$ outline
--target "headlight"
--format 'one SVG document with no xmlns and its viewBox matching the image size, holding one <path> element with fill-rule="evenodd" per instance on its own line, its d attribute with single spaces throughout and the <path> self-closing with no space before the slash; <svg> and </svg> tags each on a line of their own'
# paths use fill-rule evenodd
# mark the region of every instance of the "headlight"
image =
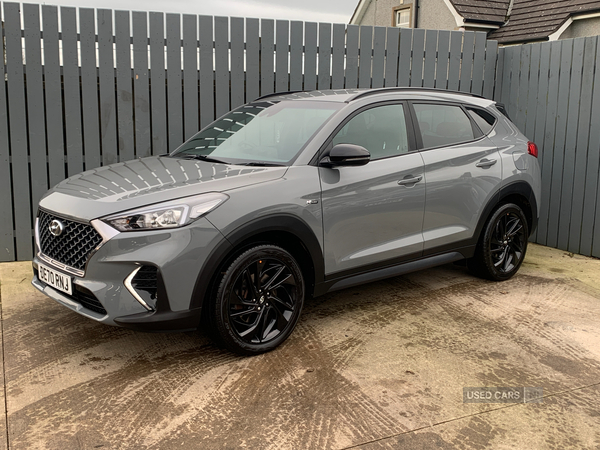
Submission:
<svg viewBox="0 0 600 450">
<path fill-rule="evenodd" d="M 218 193 L 209 193 L 196 196 L 190 197 L 137 209 L 114 215 L 101 219 L 110 225 L 120 231 L 137 231 L 180 227 L 188 224 L 211 211 L 229 198 L 226 194 Z"/>
</svg>

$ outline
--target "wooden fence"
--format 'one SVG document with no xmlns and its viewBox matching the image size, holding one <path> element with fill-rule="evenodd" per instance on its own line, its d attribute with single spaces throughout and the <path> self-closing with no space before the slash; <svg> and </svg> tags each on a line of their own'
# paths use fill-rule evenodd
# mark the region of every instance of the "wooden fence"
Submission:
<svg viewBox="0 0 600 450">
<path fill-rule="evenodd" d="M 503 48 L 500 55 L 500 79 L 496 95 L 507 107 L 509 114 L 519 128 L 539 146 L 543 190 L 540 221 L 534 240 L 539 243 L 576 253 L 600 257 L 600 123 L 600 36 Z"/>
<path fill-rule="evenodd" d="M 485 33 L 420 30 L 272 20 L 84 9 L 26 4 L 2 3 L 1 8 L 5 48 L 0 67 L 0 121 L 0 261 L 28 260 L 33 253 L 32 224 L 40 198 L 49 187 L 69 176 L 101 165 L 171 151 L 200 128 L 238 105 L 274 91 L 396 86 L 423 86 L 472 92 L 492 98 L 494 94 L 498 48 L 496 41 L 486 41 Z"/>
</svg>

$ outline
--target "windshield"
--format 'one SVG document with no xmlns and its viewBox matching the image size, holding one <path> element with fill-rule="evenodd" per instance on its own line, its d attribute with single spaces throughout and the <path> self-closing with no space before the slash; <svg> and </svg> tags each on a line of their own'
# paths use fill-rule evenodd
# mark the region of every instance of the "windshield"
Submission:
<svg viewBox="0 0 600 450">
<path fill-rule="evenodd" d="M 210 162 L 221 162 L 235 164 L 245 164 L 286 165 L 291 163 L 312 137 L 336 111 L 342 107 L 343 103 L 315 101 L 263 101 L 245 105 L 231 112 L 199 132 L 172 153 L 171 156 L 204 159 Z"/>
</svg>

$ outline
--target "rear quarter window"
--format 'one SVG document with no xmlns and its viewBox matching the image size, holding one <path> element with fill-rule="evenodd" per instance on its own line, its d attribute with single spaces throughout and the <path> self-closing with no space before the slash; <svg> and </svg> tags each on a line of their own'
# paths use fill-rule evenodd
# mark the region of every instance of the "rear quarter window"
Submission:
<svg viewBox="0 0 600 450">
<path fill-rule="evenodd" d="M 472 119 L 473 119 L 484 135 L 487 135 L 493 128 L 497 120 L 495 116 L 488 112 L 479 108 L 475 108 L 467 107 L 467 110 Z"/>
</svg>

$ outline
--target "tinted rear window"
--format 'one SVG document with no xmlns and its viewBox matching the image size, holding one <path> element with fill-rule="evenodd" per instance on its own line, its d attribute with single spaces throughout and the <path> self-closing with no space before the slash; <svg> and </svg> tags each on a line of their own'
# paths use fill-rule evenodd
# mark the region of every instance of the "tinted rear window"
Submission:
<svg viewBox="0 0 600 450">
<path fill-rule="evenodd" d="M 429 148 L 454 145 L 463 142 L 471 141 L 475 138 L 472 123 L 461 107 L 453 105 L 433 104 L 414 104 L 415 110 L 424 148 Z"/>
</svg>

